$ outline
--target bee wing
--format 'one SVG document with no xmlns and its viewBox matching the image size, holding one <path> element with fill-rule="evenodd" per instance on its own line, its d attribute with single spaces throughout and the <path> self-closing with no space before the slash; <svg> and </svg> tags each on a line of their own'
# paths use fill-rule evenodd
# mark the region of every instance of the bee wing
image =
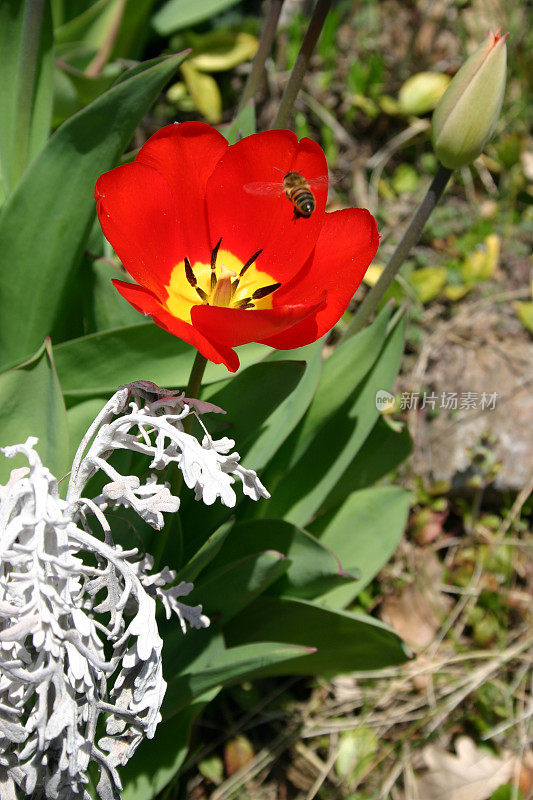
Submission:
<svg viewBox="0 0 533 800">
<path fill-rule="evenodd" d="M 310 187 L 311 188 L 315 187 L 316 188 L 327 187 L 329 183 L 334 183 L 335 181 L 334 179 L 330 179 L 328 175 L 324 175 L 318 176 L 316 178 L 310 179 L 307 181 Z"/>
<path fill-rule="evenodd" d="M 283 186 L 281 182 L 252 182 L 244 184 L 244 190 L 250 194 L 259 195 L 268 195 L 275 196 L 283 193 Z"/>
</svg>

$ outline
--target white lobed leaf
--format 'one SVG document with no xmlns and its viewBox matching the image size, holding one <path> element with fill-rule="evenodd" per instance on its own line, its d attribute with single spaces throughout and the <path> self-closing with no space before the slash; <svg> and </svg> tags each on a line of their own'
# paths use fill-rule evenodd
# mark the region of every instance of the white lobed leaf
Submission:
<svg viewBox="0 0 533 800">
<path fill-rule="evenodd" d="M 227 506 L 235 506 L 234 480 L 239 477 L 245 494 L 255 499 L 270 496 L 253 471 L 242 467 L 232 439 L 212 440 L 205 428 L 202 442 L 183 430 L 183 420 L 190 414 L 207 413 L 224 413 L 219 407 L 140 381 L 120 388 L 90 426 L 74 459 L 66 502 L 60 498 L 55 477 L 42 464 L 34 448 L 38 440 L 30 436 L 24 444 L 3 448 L 8 458 L 24 454 L 30 467 L 13 470 L 8 484 L 0 488 L 0 754 L 0 798 L 14 800 L 36 793 L 49 800 L 89 800 L 87 771 L 92 760 L 101 772 L 97 790 L 99 800 L 120 800 L 121 783 L 116 767 L 127 762 L 143 739 L 154 736 L 166 687 L 162 672 L 162 642 L 156 623 L 156 600 L 162 604 L 168 619 L 175 615 L 182 630 L 209 626 L 200 604 L 192 607 L 183 602 L 194 586 L 183 581 L 173 586 L 177 574 L 167 567 L 153 573 L 153 558 L 115 545 L 106 512 L 110 506 L 129 507 L 156 530 L 163 528 L 164 514 L 177 512 L 180 502 L 153 472 L 142 484 L 137 476 L 121 475 L 108 461 L 114 451 L 125 449 L 148 456 L 153 471 L 175 464 L 182 470 L 185 483 L 208 506 L 218 499 Z M 108 478 L 99 497 L 83 497 L 88 482 L 99 470 Z M 100 716 L 105 720 L 106 736 L 96 743 L 95 734 Z"/>
</svg>

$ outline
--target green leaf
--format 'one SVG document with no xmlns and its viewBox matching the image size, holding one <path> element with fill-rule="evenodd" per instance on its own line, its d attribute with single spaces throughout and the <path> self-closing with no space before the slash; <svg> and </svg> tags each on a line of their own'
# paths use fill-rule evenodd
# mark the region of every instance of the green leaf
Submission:
<svg viewBox="0 0 533 800">
<path fill-rule="evenodd" d="M 306 423 L 314 410 L 312 405 L 303 424 L 303 432 L 297 430 L 286 446 L 300 454 L 296 462 L 290 453 L 283 458 L 276 458 L 262 479 L 272 495 L 267 509 L 263 506 L 258 507 L 254 515 L 282 517 L 302 527 L 317 512 L 328 495 L 351 463 L 377 421 L 379 413 L 375 401 L 377 391 L 391 388 L 399 368 L 403 351 L 404 323 L 403 317 L 388 336 L 381 352 L 370 372 L 338 409 L 320 428 L 311 439 L 310 435 L 315 425 L 308 432 L 307 445 L 304 450 L 301 445 L 306 429 Z M 315 411 L 316 419 L 325 418 L 327 409 L 324 408 L 320 415 Z M 325 405 L 325 399 L 317 391 L 317 395 Z M 332 404 L 334 400 L 335 390 L 332 386 Z"/>
<path fill-rule="evenodd" d="M 124 788 L 121 794 L 122 800 L 152 800 L 172 779 L 177 773 L 185 760 L 188 750 L 191 726 L 194 720 L 203 709 L 218 693 L 218 689 L 213 689 L 186 707 L 178 714 L 159 724 L 154 738 L 142 742 L 132 759 L 125 765 L 120 768 L 120 775 Z"/>
<path fill-rule="evenodd" d="M 228 8 L 236 4 L 239 0 L 168 0 L 157 12 L 152 19 L 153 26 L 158 34 L 165 36 L 174 32 L 194 25 L 208 19 L 213 19 Z"/>
<path fill-rule="evenodd" d="M 516 304 L 516 308 L 518 316 L 522 324 L 529 332 L 533 334 L 533 301 L 528 301 L 526 302 L 519 302 Z"/>
<path fill-rule="evenodd" d="M 44 465 L 59 479 L 65 475 L 69 467 L 69 442 L 66 413 L 60 386 L 54 366 L 50 344 L 47 340 L 32 358 L 16 368 L 0 374 L 0 401 L 2 408 L 0 423 L 0 446 L 24 443 L 28 436 L 37 436 L 39 440 L 36 449 Z M 3 455 L 0 459 L 0 483 L 5 484 L 13 468 L 27 466 L 27 460 L 22 456 L 18 456 L 14 459 L 6 459 Z"/>
<path fill-rule="evenodd" d="M 328 676 L 356 670 L 378 669 L 390 665 L 402 663 L 406 660 L 406 653 L 399 637 L 378 620 L 363 614 L 331 610 L 305 600 L 262 596 L 251 604 L 225 627 L 226 641 L 230 647 L 251 641 L 283 642 L 316 648 L 316 653 L 272 666 L 260 674 L 320 674 Z"/>
<path fill-rule="evenodd" d="M 294 393 L 305 373 L 306 365 L 304 361 L 265 360 L 261 363 L 251 365 L 224 383 L 222 387 L 212 386 L 202 393 L 202 397 L 223 408 L 227 413 L 227 418 L 213 418 L 213 425 L 209 427 L 212 434 L 218 427 L 222 427 L 238 444 L 239 452 L 244 452 L 245 445 L 251 439 L 255 440 L 262 430 L 265 423 L 282 402 Z M 256 463 L 249 463 L 256 469 Z"/>
<path fill-rule="evenodd" d="M 288 558 L 291 562 L 286 572 L 269 588 L 269 593 L 284 594 L 294 597 L 313 598 L 344 579 L 341 564 L 331 550 L 308 533 L 282 520 L 272 519 L 244 521 L 235 525 L 224 542 L 217 556 L 210 565 L 209 570 L 216 570 L 241 558 L 273 547 Z"/>
<path fill-rule="evenodd" d="M 111 59 L 122 58 L 126 59 L 139 58 L 142 52 L 144 43 L 152 32 L 149 23 L 149 18 L 156 0 L 126 0 L 126 5 L 121 25 L 111 53 Z"/>
<path fill-rule="evenodd" d="M 380 742 L 372 728 L 359 724 L 356 729 L 351 731 L 346 731 L 340 736 L 337 755 L 335 761 L 335 770 L 338 776 L 347 780 L 349 786 L 354 783 L 356 778 L 364 772 L 370 765 L 378 750 Z"/>
<path fill-rule="evenodd" d="M 125 302 L 112 283 L 112 279 L 116 278 L 127 282 L 131 282 L 129 275 L 116 264 L 106 259 L 101 258 L 94 261 L 88 268 L 90 272 L 91 290 L 87 291 L 85 300 L 87 305 L 86 312 L 90 326 L 96 331 L 110 330 L 122 326 L 139 324 L 139 313 L 129 303 Z"/>
<path fill-rule="evenodd" d="M 211 75 L 201 72 L 194 67 L 192 63 L 188 61 L 182 65 L 181 70 L 187 88 L 194 101 L 196 108 L 209 123 L 214 124 L 218 123 L 221 119 L 222 115 L 222 97 L 216 81 Z"/>
<path fill-rule="evenodd" d="M 57 44 L 72 43 L 83 43 L 91 46 L 96 50 L 103 45 L 116 14 L 117 8 L 124 0 L 97 0 L 89 4 L 84 11 L 56 28 L 54 35 Z"/>
<path fill-rule="evenodd" d="M 412 272 L 407 279 L 415 291 L 420 301 L 424 304 L 426 304 L 439 295 L 445 284 L 447 279 L 447 269 L 443 266 L 435 267 L 423 267 Z"/>
<path fill-rule="evenodd" d="M 189 60 L 198 71 L 210 73 L 220 71 L 227 71 L 233 69 L 240 64 L 253 58 L 258 48 L 258 39 L 250 33 L 228 29 L 218 29 L 194 38 L 192 54 Z"/>
<path fill-rule="evenodd" d="M 408 456 L 412 449 L 412 441 L 406 425 L 400 432 L 394 431 L 380 414 L 376 423 L 363 444 L 348 467 L 322 504 L 321 510 L 326 511 L 332 508 L 338 508 L 343 501 L 354 491 L 373 485 L 403 462 Z"/>
<path fill-rule="evenodd" d="M 163 705 L 163 714 L 166 719 L 178 712 L 199 695 L 213 688 L 247 679 L 256 671 L 267 672 L 289 660 L 293 660 L 309 654 L 309 648 L 294 645 L 266 643 L 245 644 L 227 649 L 223 643 L 223 637 L 219 635 L 221 646 L 215 650 L 210 649 L 200 668 L 198 664 L 184 674 L 168 677 L 168 686 Z"/>
<path fill-rule="evenodd" d="M 251 99 L 236 116 L 229 125 L 220 127 L 220 131 L 227 140 L 230 145 L 235 143 L 242 138 L 256 133 L 256 122 L 255 103 Z"/>
<path fill-rule="evenodd" d="M 53 41 L 51 13 L 49 4 L 43 0 L 3 0 L 0 5 L 0 162 L 4 189 L 7 195 L 14 188 L 28 164 L 43 147 L 49 134 L 52 110 L 53 78 Z"/>
<path fill-rule="evenodd" d="M 117 64 L 106 66 L 101 74 L 92 78 L 79 69 L 70 65 L 62 58 L 55 68 L 54 83 L 53 127 L 57 127 L 67 119 L 111 87 L 125 67 Z"/>
<path fill-rule="evenodd" d="M 303 416 L 314 396 L 322 368 L 322 339 L 305 347 L 290 351 L 274 351 L 266 358 L 265 363 L 294 359 L 303 359 L 305 363 L 305 371 L 296 388 L 281 402 L 277 406 L 273 412 L 255 432 L 253 437 L 243 449 L 239 440 L 239 450 L 253 468 L 257 470 L 262 469 L 275 454 L 294 429 Z"/>
<path fill-rule="evenodd" d="M 318 388 L 298 435 L 298 445 L 293 454 L 293 463 L 305 449 L 307 444 L 321 426 L 348 398 L 356 387 L 363 379 L 378 358 L 387 334 L 387 326 L 393 308 L 388 304 L 381 312 L 374 323 L 336 348 L 330 358 L 324 363 Z"/>
<path fill-rule="evenodd" d="M 150 380 L 165 388 L 186 387 L 196 351 L 187 343 L 167 333 L 155 325 L 147 322 L 142 323 L 89 335 L 57 345 L 54 350 L 55 361 L 65 395 L 75 398 L 83 399 L 91 395 L 109 396 L 121 385 L 136 380 Z M 238 348 L 242 368 L 261 359 L 271 351 L 266 346 L 253 343 Z M 226 378 L 228 374 L 226 367 L 208 362 L 203 381 L 204 385 Z"/>
<path fill-rule="evenodd" d="M 339 507 L 323 515 L 309 525 L 309 531 L 334 552 L 348 571 L 358 570 L 358 578 L 349 584 L 331 589 L 321 596 L 320 601 L 329 607 L 342 608 L 350 604 L 360 592 L 375 576 L 393 554 L 404 532 L 412 494 L 400 488 L 392 486 L 366 489 L 354 493 Z"/>
<path fill-rule="evenodd" d="M 203 391 L 202 396 L 220 405 L 228 412 L 227 417 L 211 417 L 208 423 L 209 432 L 217 431 L 217 425 L 226 427 L 221 431 L 236 439 L 236 444 L 246 466 L 255 469 L 261 469 L 296 425 L 312 398 L 320 369 L 321 343 L 315 343 L 306 347 L 282 353 L 274 350 L 261 365 L 265 370 L 252 372 L 250 367 L 223 385 L 224 391 L 217 384 Z M 218 504 L 210 507 L 200 506 L 185 494 L 180 511 L 185 531 L 193 527 L 196 533 L 194 537 L 188 537 L 183 545 L 190 558 L 199 544 L 199 537 L 206 537 L 228 518 L 230 511 Z M 242 498 L 238 492 L 238 503 L 255 507 L 255 503 Z M 292 356 L 309 358 L 309 362 L 289 362 Z M 265 384 L 269 386 L 269 392 L 264 391 Z M 303 376 L 296 380 L 304 368 Z M 170 556 L 167 548 L 165 559 Z M 281 380 L 285 374 L 286 383 Z"/>
<path fill-rule="evenodd" d="M 102 409 L 109 398 L 107 397 L 92 397 L 75 403 L 73 406 L 67 407 L 67 421 L 68 425 L 70 446 L 69 463 L 73 461 L 75 454 L 80 443 L 91 423 Z"/>
<path fill-rule="evenodd" d="M 195 581 L 197 577 L 218 554 L 232 527 L 232 522 L 227 522 L 222 525 L 214 532 L 194 555 L 187 562 L 183 569 L 179 571 L 176 577 L 176 582 L 183 581 Z"/>
<path fill-rule="evenodd" d="M 217 616 L 223 621 L 230 619 L 275 581 L 288 569 L 290 562 L 279 552 L 269 550 L 264 552 L 248 555 L 233 563 L 226 565 L 214 572 L 210 570 L 206 575 L 202 575 L 197 579 L 194 590 L 188 596 L 187 601 L 191 606 L 201 602 L 204 612 L 210 617 Z"/>
<path fill-rule="evenodd" d="M 69 285 L 73 284 L 94 215 L 94 184 L 99 174 L 113 166 L 129 141 L 137 125 L 183 59 L 182 55 L 146 64 L 144 71 L 123 80 L 61 126 L 28 169 L 4 207 L 0 220 L 0 239 L 2 243 L 0 270 L 0 347 L 3 363 L 26 356 L 54 328 L 67 305 Z"/>
</svg>

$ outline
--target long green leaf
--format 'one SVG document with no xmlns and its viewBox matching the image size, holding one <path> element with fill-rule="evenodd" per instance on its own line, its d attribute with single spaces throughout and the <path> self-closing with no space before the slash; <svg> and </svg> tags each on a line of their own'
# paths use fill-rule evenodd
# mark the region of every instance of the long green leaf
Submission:
<svg viewBox="0 0 533 800">
<path fill-rule="evenodd" d="M 55 40 L 57 44 L 74 43 L 82 43 L 92 46 L 95 50 L 102 46 L 116 13 L 117 7 L 124 0 L 95 0 L 81 13 L 56 28 L 55 33 Z"/>
<path fill-rule="evenodd" d="M 28 354 L 50 333 L 69 306 L 67 294 L 76 272 L 94 216 L 94 184 L 99 174 L 113 166 L 129 141 L 136 127 L 183 59 L 182 55 L 154 62 L 141 72 L 123 80 L 62 125 L 31 165 L 4 207 L 0 220 L 0 238 L 2 245 L 0 260 L 0 354 L 4 364 Z"/>
<path fill-rule="evenodd" d="M 356 567 L 359 573 L 358 579 L 347 585 L 331 589 L 321 596 L 320 602 L 334 608 L 343 608 L 353 601 L 359 593 L 375 576 L 393 554 L 404 531 L 410 506 L 411 494 L 397 486 L 365 489 L 354 493 L 339 507 L 320 517 L 309 526 L 310 531 L 324 544 L 333 550 L 349 570 Z"/>
<path fill-rule="evenodd" d="M 136 380 L 150 380 L 165 388 L 186 387 L 196 351 L 188 344 L 150 323 L 143 323 L 89 335 L 57 345 L 54 350 L 55 359 L 65 395 L 80 400 L 92 395 L 104 396 L 113 393 L 118 386 Z M 271 351 L 263 345 L 253 343 L 239 348 L 238 353 L 243 368 L 262 359 Z M 209 362 L 204 377 L 204 385 L 227 378 L 227 367 Z"/>
<path fill-rule="evenodd" d="M 3 185 L 7 195 L 13 189 L 27 165 L 44 145 L 49 133 L 52 111 L 53 77 L 53 39 L 50 7 L 46 0 L 1 0 L 0 8 L 0 161 Z"/>
<path fill-rule="evenodd" d="M 0 446 L 22 443 L 30 436 L 37 436 L 39 440 L 36 449 L 43 463 L 58 479 L 64 476 L 69 467 L 69 442 L 66 413 L 60 385 L 54 367 L 50 344 L 47 340 L 30 360 L 16 368 L 0 374 L 0 404 L 2 408 L 2 414 L 0 418 Z M 5 483 L 12 469 L 28 465 L 26 459 L 21 456 L 9 460 L 2 456 L 0 460 L 0 483 Z"/>
<path fill-rule="evenodd" d="M 103 259 L 99 259 L 90 264 L 87 264 L 89 276 L 89 288 L 84 299 L 86 306 L 85 314 L 87 318 L 88 325 L 87 332 L 99 332 L 125 326 L 137 325 L 140 321 L 139 314 L 130 304 L 125 302 L 112 283 L 113 278 L 128 281 L 129 276 L 117 265 Z"/>
<path fill-rule="evenodd" d="M 372 324 L 358 334 L 337 347 L 324 364 L 319 385 L 298 436 L 298 444 L 293 454 L 293 463 L 304 451 L 310 440 L 329 417 L 347 400 L 378 358 L 387 334 L 387 327 L 392 309 L 388 304 Z"/>
<path fill-rule="evenodd" d="M 153 26 L 160 35 L 165 36 L 181 29 L 186 28 L 208 19 L 216 19 L 217 15 L 238 2 L 238 0 L 168 0 L 157 12 L 152 19 Z"/>
<path fill-rule="evenodd" d="M 322 341 L 320 340 L 312 344 L 293 351 L 275 351 L 267 357 L 266 362 L 279 361 L 290 358 L 304 359 L 306 364 L 304 373 L 296 389 L 283 400 L 255 433 L 253 438 L 242 450 L 242 454 L 254 469 L 262 469 L 275 454 L 302 418 L 313 398 L 320 377 L 322 366 Z"/>
<path fill-rule="evenodd" d="M 196 668 L 185 674 L 169 678 L 167 691 L 163 706 L 163 716 L 167 719 L 178 712 L 196 697 L 213 688 L 247 679 L 250 675 L 259 670 L 264 673 L 286 661 L 308 655 L 310 649 L 302 646 L 261 642 L 261 643 L 246 644 L 231 648 L 223 648 L 210 660 L 206 660 L 201 668 Z"/>
<path fill-rule="evenodd" d="M 297 525 L 304 526 L 320 508 L 331 490 L 337 483 L 367 438 L 379 415 L 375 400 L 377 390 L 390 389 L 399 369 L 403 350 L 404 324 L 403 318 L 388 336 L 383 348 L 371 370 L 338 410 L 319 429 L 296 461 L 292 460 L 289 469 L 283 460 L 274 459 L 264 479 L 272 495 L 267 507 L 258 505 L 254 511 L 254 515 L 283 517 Z M 299 439 L 295 439 L 298 450 Z"/>
<path fill-rule="evenodd" d="M 195 581 L 196 577 L 203 571 L 218 554 L 232 527 L 232 522 L 228 521 L 222 525 L 212 534 L 194 555 L 190 558 L 182 569 L 177 574 L 176 581 Z"/>
<path fill-rule="evenodd" d="M 305 371 L 295 389 L 280 402 L 274 397 L 274 402 L 266 416 L 257 416 L 254 404 L 247 401 L 247 394 L 241 400 L 243 404 L 241 413 L 256 422 L 247 442 L 240 438 L 238 426 L 227 429 L 230 435 L 235 435 L 238 451 L 243 457 L 243 464 L 257 470 L 262 470 L 267 461 L 277 452 L 283 442 L 291 433 L 303 415 L 313 396 L 321 369 L 321 343 L 317 343 L 292 351 L 283 352 L 273 351 L 263 363 L 270 366 L 293 357 L 306 359 Z M 180 512 L 184 528 L 189 531 L 194 525 L 195 535 L 187 537 L 185 545 L 188 556 L 192 556 L 199 545 L 198 537 L 206 537 L 227 519 L 229 515 L 228 510 L 218 505 L 207 507 L 200 507 L 191 499 L 184 496 Z M 238 495 L 239 515 L 243 514 L 243 506 L 247 507 L 252 516 L 255 503 Z M 230 424 L 239 419 L 235 409 L 225 405 L 225 396 L 219 398 L 223 408 L 227 409 Z M 257 407 L 268 411 L 268 404 L 265 397 Z M 268 393 L 264 393 L 264 383 L 260 383 L 259 390 L 267 395 L 273 394 L 270 383 Z M 269 501 L 262 500 L 260 504 L 265 504 L 264 514 L 269 516 L 268 507 Z M 212 386 L 206 394 L 213 398 L 217 386 Z"/>
<path fill-rule="evenodd" d="M 406 459 L 412 450 L 412 441 L 406 426 L 400 432 L 393 430 L 389 424 L 380 416 L 360 449 L 335 486 L 328 495 L 322 505 L 322 510 L 337 509 L 346 498 L 353 492 L 374 484 L 394 469 Z"/>
<path fill-rule="evenodd" d="M 220 132 L 224 135 L 230 145 L 236 143 L 239 139 L 256 133 L 256 123 L 255 104 L 251 99 L 229 125 L 220 128 Z"/>
<path fill-rule="evenodd" d="M 405 661 L 407 656 L 402 643 L 398 636 L 376 619 L 362 614 L 331 610 L 305 600 L 262 596 L 252 603 L 225 627 L 226 639 L 229 647 L 252 641 L 283 642 L 316 648 L 316 653 L 271 666 L 261 674 L 315 674 L 332 675 L 357 670 L 376 669 Z"/>
<path fill-rule="evenodd" d="M 279 552 L 269 550 L 264 552 L 248 555 L 229 565 L 225 565 L 217 571 L 210 571 L 197 579 L 194 590 L 188 597 L 187 602 L 191 604 L 201 603 L 206 614 L 211 617 L 216 615 L 222 622 L 230 619 L 280 577 L 289 567 L 290 561 Z"/>
<path fill-rule="evenodd" d="M 313 598 L 322 593 L 328 588 L 345 582 L 346 578 L 340 562 L 328 544 L 321 543 L 310 534 L 283 520 L 269 519 L 243 521 L 235 525 L 230 532 L 216 557 L 209 566 L 209 571 L 219 569 L 245 556 L 273 547 L 292 561 L 287 570 L 269 589 L 269 593 L 284 594 L 293 597 Z"/>
<path fill-rule="evenodd" d="M 209 426 L 212 434 L 219 426 L 238 443 L 239 452 L 243 452 L 248 441 L 254 441 L 262 430 L 265 422 L 285 399 L 294 394 L 306 370 L 306 361 L 282 360 L 274 361 L 266 360 L 240 371 L 220 388 L 216 386 L 210 387 L 202 396 L 227 411 L 227 418 L 213 418 L 213 425 Z M 248 461 L 250 467 L 257 468 L 256 463 Z"/>
<path fill-rule="evenodd" d="M 152 800 L 172 779 L 177 773 L 185 760 L 188 750 L 191 726 L 194 720 L 203 709 L 217 694 L 219 689 L 215 688 L 200 697 L 173 717 L 160 723 L 153 739 L 143 741 L 132 759 L 124 766 L 120 768 L 120 775 L 124 788 L 121 794 L 122 800 Z"/>
</svg>

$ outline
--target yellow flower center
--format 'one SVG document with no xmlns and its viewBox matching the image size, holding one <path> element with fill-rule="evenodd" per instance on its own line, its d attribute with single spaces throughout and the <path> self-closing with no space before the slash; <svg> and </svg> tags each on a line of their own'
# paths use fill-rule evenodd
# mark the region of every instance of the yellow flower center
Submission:
<svg viewBox="0 0 533 800">
<path fill-rule="evenodd" d="M 191 324 L 191 308 L 196 305 L 208 305 L 244 309 L 272 309 L 272 295 L 281 284 L 274 282 L 269 274 L 258 269 L 254 264 L 262 251 L 255 252 L 247 262 L 243 262 L 229 251 L 220 249 L 221 239 L 212 251 L 210 263 L 195 262 L 193 265 L 187 257 L 173 268 L 166 290 L 168 294 L 165 304 L 168 311 L 174 316 Z"/>
</svg>

